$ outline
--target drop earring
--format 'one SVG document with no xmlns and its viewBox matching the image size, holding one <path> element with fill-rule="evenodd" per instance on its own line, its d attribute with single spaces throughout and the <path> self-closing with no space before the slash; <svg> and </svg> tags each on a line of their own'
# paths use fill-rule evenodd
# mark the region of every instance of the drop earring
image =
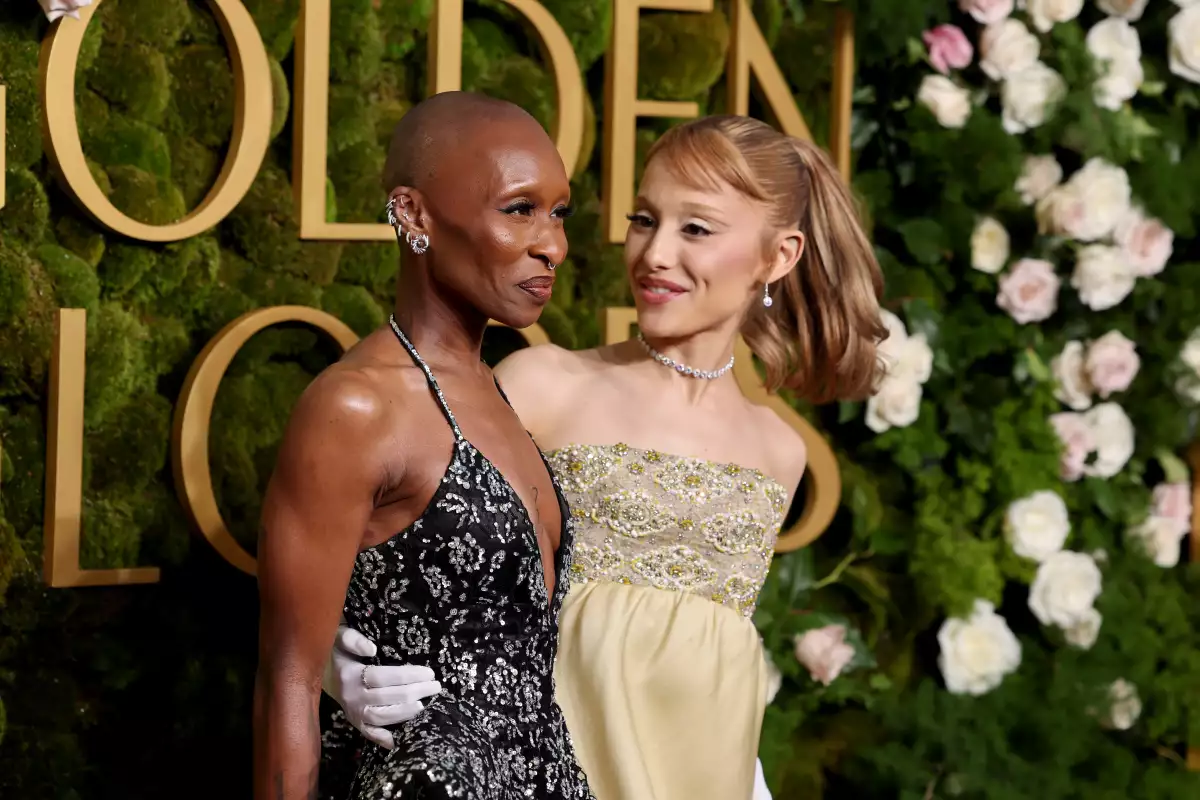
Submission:
<svg viewBox="0 0 1200 800">
<path fill-rule="evenodd" d="M 765 308 L 770 308 L 773 304 L 773 300 L 770 295 L 769 290 L 769 284 L 764 284 L 764 293 L 762 303 Z"/>
</svg>

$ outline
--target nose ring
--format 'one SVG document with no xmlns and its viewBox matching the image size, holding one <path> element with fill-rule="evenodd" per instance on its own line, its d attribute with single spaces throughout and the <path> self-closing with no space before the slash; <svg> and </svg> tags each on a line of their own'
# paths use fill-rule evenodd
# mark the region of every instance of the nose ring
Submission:
<svg viewBox="0 0 1200 800">
<path fill-rule="evenodd" d="M 547 264 L 550 271 L 554 271 L 556 269 L 557 265 L 553 262 L 547 261 Z"/>
</svg>

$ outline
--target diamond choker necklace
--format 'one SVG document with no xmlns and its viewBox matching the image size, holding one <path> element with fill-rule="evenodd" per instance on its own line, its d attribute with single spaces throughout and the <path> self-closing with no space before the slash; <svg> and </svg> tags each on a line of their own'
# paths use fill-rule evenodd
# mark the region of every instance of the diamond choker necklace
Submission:
<svg viewBox="0 0 1200 800">
<path fill-rule="evenodd" d="M 660 353 L 648 344 L 640 332 L 636 338 L 642 346 L 651 357 L 659 363 L 684 375 L 691 377 L 712 380 L 722 376 L 732 369 L 735 359 L 732 355 L 727 364 L 715 371 L 697 369 L 678 362 Z"/>
</svg>

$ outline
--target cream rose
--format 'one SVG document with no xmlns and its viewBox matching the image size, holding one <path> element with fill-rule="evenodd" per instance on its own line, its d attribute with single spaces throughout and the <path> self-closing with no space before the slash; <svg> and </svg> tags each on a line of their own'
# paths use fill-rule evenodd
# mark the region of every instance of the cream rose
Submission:
<svg viewBox="0 0 1200 800">
<path fill-rule="evenodd" d="M 1054 25 L 1074 20 L 1081 13 L 1083 6 L 1083 0 L 1026 0 L 1025 7 L 1035 28 L 1044 33 L 1050 31 Z"/>
<path fill-rule="evenodd" d="M 1096 609 L 1092 608 L 1084 612 L 1080 617 L 1071 627 L 1064 629 L 1064 637 L 1068 644 L 1080 649 L 1086 650 L 1091 648 L 1096 642 L 1102 623 L 1102 616 Z"/>
<path fill-rule="evenodd" d="M 931 74 L 924 77 L 917 94 L 917 101 L 931 111 L 941 126 L 954 129 L 962 128 L 970 116 L 972 109 L 970 94 L 966 89 L 957 85 L 949 78 L 943 75 Z"/>
<path fill-rule="evenodd" d="M 1109 707 L 1102 719 L 1104 727 L 1116 730 L 1128 730 L 1137 722 L 1142 712 L 1142 705 L 1136 687 L 1125 679 L 1119 679 L 1110 686 L 1108 694 Z"/>
<path fill-rule="evenodd" d="M 832 682 L 853 659 L 855 652 L 853 646 L 845 642 L 846 630 L 845 625 L 833 624 L 818 629 L 810 630 L 795 638 L 795 657 L 809 672 L 813 679 L 827 686 Z"/>
<path fill-rule="evenodd" d="M 992 603 L 976 599 L 971 615 L 967 619 L 951 618 L 944 621 L 938 633 L 939 665 L 948 691 L 954 694 L 982 695 L 997 687 L 1005 676 L 1016 670 L 1021 662 L 1021 646 L 1003 617 L 995 613 Z"/>
<path fill-rule="evenodd" d="M 961 11 L 968 14 L 977 22 L 984 25 L 995 23 L 1009 16 L 1014 8 L 1014 0 L 959 0 L 958 4 Z"/>
<path fill-rule="evenodd" d="M 909 335 L 903 322 L 893 312 L 883 309 L 880 314 L 889 333 L 888 338 L 879 345 L 879 352 L 887 366 L 887 374 L 894 379 L 910 381 L 922 384 L 928 380 L 931 374 L 933 361 L 933 354 L 923 333 Z"/>
<path fill-rule="evenodd" d="M 1040 52 L 1040 44 L 1036 36 L 1019 20 L 1008 18 L 996 23 L 988 25 L 979 36 L 980 67 L 992 80 L 1001 80 L 1031 67 L 1037 62 Z"/>
<path fill-rule="evenodd" d="M 1069 482 L 1077 481 L 1083 476 L 1087 459 L 1095 448 L 1093 432 L 1082 414 L 1071 412 L 1062 412 L 1051 416 L 1049 420 L 1056 433 L 1062 446 L 1060 457 L 1060 474 L 1063 479 Z"/>
<path fill-rule="evenodd" d="M 1128 297 L 1135 285 L 1136 275 L 1120 251 L 1114 247 L 1106 245 L 1089 245 L 1080 249 L 1070 283 L 1078 292 L 1082 302 L 1092 310 L 1099 311 L 1115 307 Z"/>
<path fill-rule="evenodd" d="M 1149 277 L 1159 274 L 1165 267 L 1173 252 L 1173 232 L 1157 219 L 1147 218 L 1140 209 L 1131 207 L 1117 223 L 1114 233 L 1114 240 L 1128 263 L 1138 277 Z"/>
<path fill-rule="evenodd" d="M 1014 187 L 1021 197 L 1022 202 L 1028 205 L 1032 205 L 1046 197 L 1061 182 L 1063 175 L 1062 167 L 1052 155 L 1026 157 L 1021 174 Z"/>
<path fill-rule="evenodd" d="M 1151 515 L 1127 531 L 1128 539 L 1140 545 L 1148 557 L 1158 566 L 1164 568 L 1173 568 L 1179 563 L 1182 540 L 1188 531 L 1180 531 L 1176 521 L 1168 518 Z"/>
<path fill-rule="evenodd" d="M 1097 5 L 1103 13 L 1135 22 L 1141 18 L 1149 0 L 1098 0 Z"/>
<path fill-rule="evenodd" d="M 1005 516 L 1005 535 L 1013 550 L 1017 555 L 1040 563 L 1061 550 L 1071 529 L 1067 508 L 1061 497 L 1053 491 L 1042 490 L 1010 503 Z"/>
<path fill-rule="evenodd" d="M 49 21 L 54 22 L 64 16 L 79 20 L 79 9 L 92 5 L 92 0 L 39 0 L 40 5 Z"/>
<path fill-rule="evenodd" d="M 1192 493 L 1191 486 L 1187 483 L 1179 482 L 1175 483 L 1159 483 L 1152 492 L 1152 515 L 1172 522 L 1181 536 L 1186 535 L 1190 530 L 1192 518 Z"/>
<path fill-rule="evenodd" d="M 874 433 L 882 433 L 893 427 L 906 427 L 918 420 L 923 392 L 921 385 L 914 380 L 901 377 L 886 376 L 881 383 L 877 392 L 867 400 L 865 423 Z"/>
<path fill-rule="evenodd" d="M 764 661 L 764 668 L 767 676 L 766 685 L 766 704 L 768 705 L 773 702 L 779 691 L 782 685 L 782 674 L 769 653 L 764 646 L 762 650 Z"/>
<path fill-rule="evenodd" d="M 1096 241 L 1111 235 L 1120 221 L 1130 211 L 1132 195 L 1129 179 L 1125 170 L 1097 157 L 1091 159 L 1069 179 L 1067 186 L 1073 191 L 1076 199 L 1082 203 L 1082 216 L 1063 229 L 1066 234 L 1084 242 Z"/>
<path fill-rule="evenodd" d="M 1090 429 L 1096 456 L 1092 463 L 1085 465 L 1084 474 L 1095 477 L 1111 478 L 1123 469 L 1133 454 L 1135 443 L 1135 432 L 1131 421 L 1120 405 L 1112 402 L 1101 403 L 1084 413 L 1084 419 Z"/>
<path fill-rule="evenodd" d="M 1094 86 L 1094 99 L 1099 106 L 1112 110 L 1118 110 L 1123 103 L 1136 95 L 1144 80 L 1144 73 L 1141 63 L 1141 44 L 1137 32 L 1127 20 L 1117 17 L 1110 17 L 1092 27 L 1086 38 L 1086 44 L 1095 62 L 1100 76 Z"/>
<path fill-rule="evenodd" d="M 1052 109 L 1065 94 L 1066 86 L 1062 76 L 1041 62 L 1036 63 L 1016 73 L 1009 75 L 1001 91 L 1002 123 L 1005 130 L 1012 134 L 1018 134 L 1040 126 L 1046 121 Z"/>
<path fill-rule="evenodd" d="M 1070 551 L 1061 551 L 1050 556 L 1039 565 L 1029 592 L 1029 607 L 1042 625 L 1053 625 L 1065 630 L 1072 628 L 1088 619 L 1102 588 L 1102 577 L 1096 562 L 1087 554 Z"/>
<path fill-rule="evenodd" d="M 1051 371 L 1055 381 L 1055 398 L 1069 407 L 1078 411 L 1085 410 L 1091 406 L 1094 389 L 1091 385 L 1085 366 L 1085 351 L 1082 343 L 1078 341 L 1068 341 L 1061 353 L 1051 361 Z"/>
<path fill-rule="evenodd" d="M 1008 260 L 1010 252 L 1010 237 L 1004 226 L 992 217 L 984 217 L 977 222 L 970 241 L 971 251 L 971 264 L 974 269 L 990 274 L 997 274 Z"/>
<path fill-rule="evenodd" d="M 1108 398 L 1112 393 L 1125 391 L 1130 385 L 1140 369 L 1140 359 L 1136 351 L 1136 344 L 1118 331 L 1113 330 L 1094 341 L 1088 347 L 1085 365 L 1091 384 L 1101 398 Z"/>
<path fill-rule="evenodd" d="M 1000 278 L 997 305 L 1020 324 L 1044 320 L 1051 316 L 1057 308 L 1057 299 L 1061 281 L 1048 261 L 1037 259 L 1021 259 L 1015 263 L 1007 273 Z"/>
<path fill-rule="evenodd" d="M 1200 83 L 1200 3 L 1189 5 L 1176 14 L 1168 24 L 1169 41 L 1168 48 L 1168 66 L 1172 73 L 1191 82 Z"/>
</svg>

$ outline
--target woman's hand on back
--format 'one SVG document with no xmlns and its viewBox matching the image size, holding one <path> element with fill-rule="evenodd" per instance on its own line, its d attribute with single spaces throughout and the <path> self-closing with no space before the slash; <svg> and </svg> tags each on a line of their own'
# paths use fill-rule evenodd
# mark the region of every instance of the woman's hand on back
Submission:
<svg viewBox="0 0 1200 800">
<path fill-rule="evenodd" d="M 432 670 L 426 667 L 411 665 L 381 666 L 366 664 L 364 660 L 376 656 L 376 644 L 355 629 L 342 624 L 338 630 L 333 649 L 323 677 L 322 689 L 343 708 L 349 722 L 367 739 L 389 750 L 393 747 L 392 733 L 385 728 L 411 720 L 424 709 L 423 700 L 440 694 L 441 686 Z"/>
</svg>

